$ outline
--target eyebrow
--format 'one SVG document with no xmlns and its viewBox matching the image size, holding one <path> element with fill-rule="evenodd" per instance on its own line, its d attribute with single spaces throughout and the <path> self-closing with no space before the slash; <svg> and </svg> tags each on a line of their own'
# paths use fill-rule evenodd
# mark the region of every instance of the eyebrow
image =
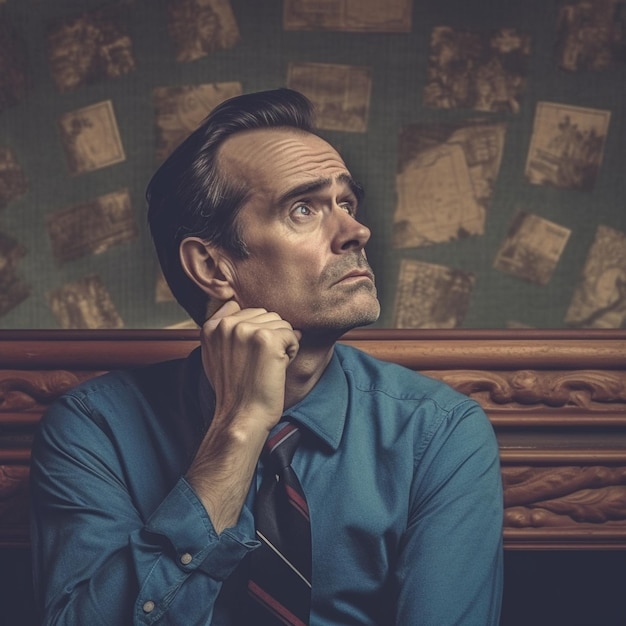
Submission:
<svg viewBox="0 0 626 626">
<path fill-rule="evenodd" d="M 320 178 L 320 179 L 297 186 L 289 190 L 278 198 L 277 206 L 281 206 L 298 197 L 303 196 L 317 192 L 329 186 L 333 183 L 333 179 L 329 178 Z M 363 186 L 357 182 L 349 174 L 340 174 L 335 181 L 346 184 L 359 202 L 363 198 L 364 194 Z"/>
</svg>

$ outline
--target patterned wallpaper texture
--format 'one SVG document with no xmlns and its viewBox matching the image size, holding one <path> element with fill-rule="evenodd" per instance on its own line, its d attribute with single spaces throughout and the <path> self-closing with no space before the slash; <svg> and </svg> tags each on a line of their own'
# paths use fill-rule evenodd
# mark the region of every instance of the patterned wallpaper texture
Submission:
<svg viewBox="0 0 626 626">
<path fill-rule="evenodd" d="M 365 185 L 366 197 L 359 216 L 374 231 L 367 253 L 376 274 L 383 312 L 377 326 L 405 328 L 617 328 L 626 326 L 626 8 L 624 0 L 511 0 L 125 0 L 110 2 L 87 0 L 0 0 L 0 328 L 156 328 L 189 326 L 189 321 L 162 281 L 146 225 L 144 191 L 153 170 L 217 103 L 235 94 L 282 86 L 299 89 L 315 102 L 320 133 L 341 151 L 354 176 Z"/>
</svg>

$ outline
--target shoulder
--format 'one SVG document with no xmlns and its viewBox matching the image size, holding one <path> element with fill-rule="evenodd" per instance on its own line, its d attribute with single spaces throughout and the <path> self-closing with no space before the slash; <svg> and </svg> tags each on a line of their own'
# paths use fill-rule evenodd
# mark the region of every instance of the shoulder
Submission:
<svg viewBox="0 0 626 626">
<path fill-rule="evenodd" d="M 158 363 L 138 368 L 108 372 L 85 381 L 63 393 L 59 400 L 73 400 L 86 404 L 114 402 L 118 399 L 127 400 L 134 396 L 142 396 L 149 390 L 163 389 L 163 385 L 170 386 L 173 379 L 180 370 L 185 360 L 181 359 Z"/>
<path fill-rule="evenodd" d="M 363 392 L 382 394 L 387 398 L 408 404 L 415 404 L 432 403 L 445 412 L 451 411 L 460 405 L 475 402 L 445 383 L 394 363 L 382 361 L 362 351 L 343 344 L 338 344 L 335 349 L 343 369 L 352 381 L 355 388 Z"/>
<path fill-rule="evenodd" d="M 40 429 L 69 430 L 79 429 L 91 424 L 102 430 L 108 431 L 114 424 L 124 430 L 131 427 L 131 423 L 138 415 L 143 417 L 153 415 L 156 408 L 165 407 L 179 397 L 177 386 L 187 359 L 181 359 L 158 363 L 134 369 L 114 371 L 87 380 L 66 391 L 49 406 L 41 421 Z"/>
</svg>

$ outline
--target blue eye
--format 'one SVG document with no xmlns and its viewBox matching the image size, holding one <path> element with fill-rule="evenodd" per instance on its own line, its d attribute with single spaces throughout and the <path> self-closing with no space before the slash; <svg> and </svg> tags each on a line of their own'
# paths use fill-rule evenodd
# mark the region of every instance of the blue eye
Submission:
<svg viewBox="0 0 626 626">
<path fill-rule="evenodd" d="M 312 212 L 310 208 L 305 204 L 299 204 L 301 205 L 297 205 L 294 209 L 294 213 L 296 213 L 301 216 L 308 216 L 312 214 Z"/>
</svg>

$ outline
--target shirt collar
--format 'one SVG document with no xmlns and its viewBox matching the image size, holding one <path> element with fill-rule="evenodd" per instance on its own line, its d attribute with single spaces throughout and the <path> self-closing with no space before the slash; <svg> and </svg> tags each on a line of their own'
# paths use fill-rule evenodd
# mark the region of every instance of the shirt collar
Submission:
<svg viewBox="0 0 626 626">
<path fill-rule="evenodd" d="M 339 447 L 345 424 L 348 405 L 348 386 L 345 373 L 334 350 L 331 359 L 320 379 L 311 391 L 295 405 L 285 412 L 285 416 L 289 416 L 314 433 L 334 450 Z"/>
<path fill-rule="evenodd" d="M 346 419 L 348 404 L 348 386 L 345 373 L 334 350 L 331 359 L 320 379 L 309 393 L 295 405 L 285 412 L 284 417 L 290 417 L 316 435 L 334 450 L 338 448 L 341 440 Z M 200 369 L 196 394 L 201 408 L 201 413 L 205 418 L 207 425 L 212 417 L 215 406 L 215 400 L 214 393 L 202 371 L 202 364 L 199 355 L 201 350 L 197 349 L 192 357 Z"/>
</svg>

